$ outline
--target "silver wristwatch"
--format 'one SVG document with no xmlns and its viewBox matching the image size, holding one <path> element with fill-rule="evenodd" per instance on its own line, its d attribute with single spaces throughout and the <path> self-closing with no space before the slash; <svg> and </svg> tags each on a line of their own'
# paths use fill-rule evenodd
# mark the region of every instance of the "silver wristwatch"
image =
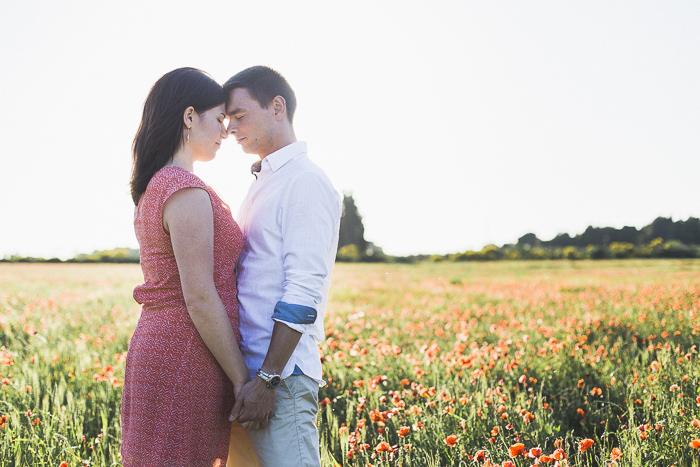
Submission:
<svg viewBox="0 0 700 467">
<path fill-rule="evenodd" d="M 276 374 L 269 374 L 265 372 L 260 368 L 257 372 L 257 376 L 266 382 L 266 386 L 270 389 L 274 389 L 278 388 L 282 380 L 280 375 Z"/>
</svg>

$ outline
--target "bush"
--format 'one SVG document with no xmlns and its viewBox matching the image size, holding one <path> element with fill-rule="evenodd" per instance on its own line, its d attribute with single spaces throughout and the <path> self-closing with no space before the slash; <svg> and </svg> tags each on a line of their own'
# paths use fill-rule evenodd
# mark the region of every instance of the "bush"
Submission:
<svg viewBox="0 0 700 467">
<path fill-rule="evenodd" d="M 499 259 L 503 256 L 501 250 L 495 245 L 491 244 L 486 246 L 481 250 L 480 255 L 482 260 L 493 261 Z"/>
<path fill-rule="evenodd" d="M 360 259 L 360 255 L 359 250 L 357 246 L 353 244 L 349 244 L 342 247 L 338 250 L 336 257 L 336 261 L 343 262 L 358 262 Z"/>
<path fill-rule="evenodd" d="M 647 244 L 641 247 L 639 254 L 642 257 L 658 257 L 663 246 L 663 238 L 656 238 Z"/>
<path fill-rule="evenodd" d="M 572 260 L 576 260 L 583 259 L 584 255 L 576 248 L 572 246 L 568 246 L 563 249 L 563 251 L 562 255 L 563 259 Z"/>
<path fill-rule="evenodd" d="M 608 247 L 603 245 L 588 245 L 586 250 L 587 256 L 591 259 L 606 259 L 610 258 L 610 251 Z"/>
<path fill-rule="evenodd" d="M 619 259 L 634 257 L 635 255 L 635 247 L 632 243 L 622 242 L 613 242 L 610 246 L 610 253 L 613 258 L 621 258 Z"/>
<path fill-rule="evenodd" d="M 509 247 L 503 249 L 503 256 L 505 259 L 512 260 L 518 260 L 522 259 L 522 255 L 520 249 Z"/>
<path fill-rule="evenodd" d="M 696 250 L 676 240 L 672 240 L 663 244 L 658 256 L 665 258 L 691 258 L 696 257 Z"/>
<path fill-rule="evenodd" d="M 525 250 L 524 258 L 526 259 L 539 260 L 543 260 L 548 259 L 549 255 L 548 255 L 547 251 L 540 247 L 534 247 L 527 250 Z"/>
</svg>

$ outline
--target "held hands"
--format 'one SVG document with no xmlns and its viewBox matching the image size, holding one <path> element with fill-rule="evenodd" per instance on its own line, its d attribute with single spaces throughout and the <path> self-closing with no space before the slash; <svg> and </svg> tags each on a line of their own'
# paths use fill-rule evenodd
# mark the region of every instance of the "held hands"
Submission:
<svg viewBox="0 0 700 467">
<path fill-rule="evenodd" d="M 242 383 L 239 385 L 234 384 L 234 401 L 237 400 L 238 400 L 239 396 L 240 393 L 245 384 L 250 381 L 249 379 L 246 383 Z M 229 421 L 234 421 L 232 420 L 231 420 Z"/>
<path fill-rule="evenodd" d="M 253 380 L 245 384 L 240 390 L 236 387 L 236 400 L 229 419 L 230 421 L 237 420 L 246 429 L 253 430 L 267 427 L 268 420 L 272 417 L 276 396 L 276 390 L 268 388 L 265 382 L 257 376 Z"/>
</svg>

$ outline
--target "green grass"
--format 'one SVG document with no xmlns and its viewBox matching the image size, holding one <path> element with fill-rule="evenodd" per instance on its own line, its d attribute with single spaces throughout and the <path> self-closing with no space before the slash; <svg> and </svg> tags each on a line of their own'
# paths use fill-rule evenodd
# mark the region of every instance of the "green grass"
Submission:
<svg viewBox="0 0 700 467">
<path fill-rule="evenodd" d="M 509 448 L 519 443 L 550 456 L 560 447 L 572 466 L 609 466 L 613 447 L 621 450 L 620 466 L 700 466 L 698 451 L 688 446 L 700 433 L 691 423 L 700 416 L 700 369 L 697 350 L 700 345 L 700 260 L 630 260 L 593 262 L 429 263 L 418 265 L 336 264 L 326 320 L 326 340 L 320 345 L 327 384 L 320 392 L 319 426 L 324 466 L 441 465 L 534 465 L 534 458 L 510 457 Z M 140 310 L 130 294 L 142 278 L 138 265 L 36 265 L 4 264 L 0 266 L 0 417 L 8 417 L 0 426 L 0 466 L 98 466 L 119 465 L 119 419 L 124 356 Z M 578 450 L 583 438 L 595 442 L 585 453 Z"/>
</svg>

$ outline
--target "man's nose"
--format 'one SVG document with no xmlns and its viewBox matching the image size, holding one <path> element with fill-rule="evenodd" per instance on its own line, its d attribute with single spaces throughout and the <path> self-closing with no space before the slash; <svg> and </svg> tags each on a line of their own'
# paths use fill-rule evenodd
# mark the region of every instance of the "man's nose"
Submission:
<svg viewBox="0 0 700 467">
<path fill-rule="evenodd" d="M 235 123 L 232 121 L 230 121 L 227 128 L 227 134 L 235 134 L 237 131 L 237 126 L 233 124 Z"/>
</svg>

